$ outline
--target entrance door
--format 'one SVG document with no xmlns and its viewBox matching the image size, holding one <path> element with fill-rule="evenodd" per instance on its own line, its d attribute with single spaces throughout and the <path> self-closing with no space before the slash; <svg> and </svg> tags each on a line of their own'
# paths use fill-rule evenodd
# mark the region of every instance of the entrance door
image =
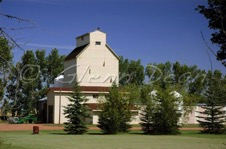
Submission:
<svg viewBox="0 0 226 149">
<path fill-rule="evenodd" d="M 48 108 L 48 123 L 53 123 L 53 105 L 49 105 Z"/>
</svg>

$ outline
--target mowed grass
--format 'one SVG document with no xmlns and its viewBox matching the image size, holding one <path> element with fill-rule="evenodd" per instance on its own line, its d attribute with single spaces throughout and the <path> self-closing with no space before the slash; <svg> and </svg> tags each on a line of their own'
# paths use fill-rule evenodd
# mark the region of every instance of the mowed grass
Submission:
<svg viewBox="0 0 226 149">
<path fill-rule="evenodd" d="M 98 131 L 91 131 L 84 135 L 68 135 L 62 131 L 41 131 L 39 135 L 34 135 L 29 131 L 16 131 L 12 132 L 0 132 L 0 136 L 4 141 L 4 145 L 0 145 L 0 149 L 226 149 L 226 135 L 207 135 L 199 134 L 198 131 L 182 131 L 182 134 L 178 135 L 144 135 L 139 131 L 133 131 L 129 134 L 109 135 L 103 135 Z"/>
</svg>

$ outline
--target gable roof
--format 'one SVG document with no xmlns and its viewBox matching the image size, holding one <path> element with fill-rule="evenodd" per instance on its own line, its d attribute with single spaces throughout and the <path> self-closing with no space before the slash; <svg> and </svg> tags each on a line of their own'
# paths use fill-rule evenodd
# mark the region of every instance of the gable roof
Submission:
<svg viewBox="0 0 226 149">
<path fill-rule="evenodd" d="M 82 37 L 83 36 L 89 35 L 90 33 L 97 32 L 95 31 L 101 32 L 105 34 L 106 34 L 106 33 L 102 31 L 98 28 L 96 29 L 95 30 L 84 34 L 77 37 L 75 38 L 77 39 Z"/>
<path fill-rule="evenodd" d="M 76 55 L 78 55 L 86 48 L 88 44 L 85 44 L 85 45 L 75 48 L 65 59 L 64 61 L 67 61 L 72 59 L 76 57 L 78 56 Z"/>
<path fill-rule="evenodd" d="M 65 59 L 64 61 L 67 61 L 75 58 L 90 44 L 85 44 L 85 45 L 75 48 Z M 116 58 L 119 59 L 118 55 L 106 44 L 107 45 L 105 45 Z"/>
<path fill-rule="evenodd" d="M 105 46 L 109 49 L 112 54 L 119 60 L 120 59 L 118 55 L 109 47 L 110 46 L 106 44 Z"/>
</svg>

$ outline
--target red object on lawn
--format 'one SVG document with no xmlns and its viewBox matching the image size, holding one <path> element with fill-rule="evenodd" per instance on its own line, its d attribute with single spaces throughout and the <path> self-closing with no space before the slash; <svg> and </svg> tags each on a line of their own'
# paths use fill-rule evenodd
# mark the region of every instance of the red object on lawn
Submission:
<svg viewBox="0 0 226 149">
<path fill-rule="evenodd" d="M 39 126 L 33 126 L 33 134 L 39 134 Z"/>
</svg>

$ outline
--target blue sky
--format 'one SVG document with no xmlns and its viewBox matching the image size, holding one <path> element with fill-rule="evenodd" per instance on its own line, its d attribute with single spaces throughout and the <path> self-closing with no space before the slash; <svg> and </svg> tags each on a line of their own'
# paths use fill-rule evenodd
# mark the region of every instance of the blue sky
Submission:
<svg viewBox="0 0 226 149">
<path fill-rule="evenodd" d="M 202 31 L 210 47 L 216 51 L 217 47 L 211 44 L 209 40 L 212 31 L 208 28 L 208 23 L 206 19 L 194 9 L 199 4 L 207 4 L 206 0 L 81 0 L 4 0 L 0 5 L 0 12 L 31 20 L 36 23 L 36 27 L 32 29 L 20 30 L 15 31 L 5 30 L 26 50 L 30 49 L 34 50 L 41 49 L 46 49 L 48 53 L 53 48 L 58 48 L 61 54 L 69 54 L 75 46 L 75 38 L 80 35 L 95 30 L 98 26 L 102 31 L 107 33 L 107 41 L 110 46 L 117 54 L 129 59 L 141 60 L 144 65 L 155 62 L 157 63 L 169 61 L 173 62 L 177 61 L 189 65 L 197 65 L 202 69 L 210 69 L 210 62 L 207 53 L 207 48 L 201 36 L 200 32 Z M 25 27 L 33 26 L 28 23 L 20 22 L 0 17 L 1 25 L 8 28 Z M 215 57 L 211 55 L 214 69 L 219 69 L 226 74 L 226 69 L 217 61 Z M 19 60 L 23 52 L 15 47 L 14 51 L 15 61 Z"/>
</svg>

